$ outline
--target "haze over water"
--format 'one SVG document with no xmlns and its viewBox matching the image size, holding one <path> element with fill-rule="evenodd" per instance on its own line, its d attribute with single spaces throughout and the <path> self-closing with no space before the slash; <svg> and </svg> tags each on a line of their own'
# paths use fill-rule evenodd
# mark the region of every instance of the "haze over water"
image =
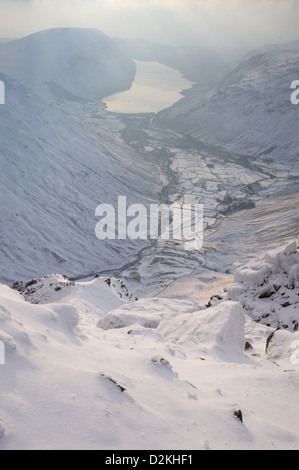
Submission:
<svg viewBox="0 0 299 470">
<path fill-rule="evenodd" d="M 182 76 L 179 71 L 156 62 L 151 62 L 135 61 L 137 70 L 134 82 L 130 90 L 114 94 L 103 99 L 108 111 L 120 113 L 143 113 L 152 112 L 156 113 L 171 106 L 182 98 L 182 91 L 191 87 L 193 83 Z"/>
</svg>

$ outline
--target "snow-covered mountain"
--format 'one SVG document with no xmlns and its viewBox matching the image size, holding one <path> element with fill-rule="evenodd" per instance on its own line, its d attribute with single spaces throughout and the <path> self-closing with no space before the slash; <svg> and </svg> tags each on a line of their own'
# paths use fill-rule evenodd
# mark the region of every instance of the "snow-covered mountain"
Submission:
<svg viewBox="0 0 299 470">
<path fill-rule="evenodd" d="M 232 151 L 244 153 L 251 156 L 263 155 L 268 157 L 281 159 L 292 154 L 296 156 L 299 151 L 298 135 L 299 107 L 291 104 L 291 85 L 293 81 L 299 79 L 299 51 L 296 47 L 297 43 L 291 43 L 284 46 L 272 46 L 250 54 L 214 88 L 204 95 L 195 87 L 186 98 L 171 108 L 162 112 L 157 119 L 157 124 L 166 127 L 173 127 L 206 143 L 214 144 Z"/>
<path fill-rule="evenodd" d="M 191 81 L 200 84 L 200 87 L 205 89 L 216 83 L 231 70 L 236 62 L 245 52 L 240 49 L 229 49 L 217 50 L 208 47 L 188 46 L 174 46 L 155 43 L 140 39 L 114 39 L 119 48 L 128 56 L 134 59 L 142 61 L 152 61 L 164 64 L 175 69 L 179 69 L 182 74 Z"/>
<path fill-rule="evenodd" d="M 12 41 L 12 39 L 4 38 L 0 38 L 0 45 L 1 45 L 10 41 Z"/>
<path fill-rule="evenodd" d="M 116 205 L 118 195 L 127 195 L 128 203 L 137 201 L 143 203 L 157 199 L 159 183 L 155 166 L 146 162 L 139 154 L 128 147 L 119 139 L 120 123 L 102 116 L 103 105 L 97 101 L 90 103 L 64 101 L 52 96 L 39 81 L 48 79 L 51 68 L 51 79 L 63 85 L 69 92 L 78 93 L 84 80 L 76 82 L 80 75 L 74 73 L 72 58 L 79 54 L 88 62 L 91 54 L 100 55 L 107 66 L 105 74 L 109 69 L 120 65 L 108 47 L 110 43 L 99 31 L 64 30 L 55 30 L 34 35 L 1 48 L 0 70 L 4 69 L 13 75 L 0 74 L 0 79 L 5 83 L 6 103 L 0 107 L 0 138 L 1 244 L 0 248 L 1 280 L 9 283 L 55 272 L 75 276 L 105 269 L 119 269 L 122 265 L 132 261 L 142 247 L 142 243 L 110 242 L 98 241 L 95 235 L 96 218 L 95 209 L 101 202 Z M 96 93 L 97 67 L 86 70 L 86 91 Z M 117 73 L 119 82 L 126 86 L 128 73 L 123 81 L 121 66 Z M 40 55 L 47 44 L 52 44 L 47 56 Z M 117 87 L 110 76 L 104 75 L 109 86 Z M 66 110 L 67 103 L 73 106 L 72 110 Z M 91 131 L 88 119 L 95 124 Z M 35 65 L 37 69 L 34 74 L 30 74 Z M 98 93 L 102 89 L 100 79 Z M 84 114 L 84 119 L 80 120 L 80 115 Z M 11 67 L 6 66 L 11 60 Z"/>
<path fill-rule="evenodd" d="M 53 93 L 59 97 L 86 98 L 101 98 L 110 94 L 130 88 L 135 75 L 135 65 L 133 61 L 125 56 L 113 41 L 99 30 L 74 28 L 60 28 L 39 32 L 31 35 L 5 44 L 0 47 L 0 71 L 18 79 L 39 85 L 48 86 Z"/>
</svg>

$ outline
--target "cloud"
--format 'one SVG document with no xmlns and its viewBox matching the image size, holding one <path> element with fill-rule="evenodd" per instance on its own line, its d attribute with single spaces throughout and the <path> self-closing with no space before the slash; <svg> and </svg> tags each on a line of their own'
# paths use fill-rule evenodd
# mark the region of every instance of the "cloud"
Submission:
<svg viewBox="0 0 299 470">
<path fill-rule="evenodd" d="M 89 27 L 102 29 L 108 35 L 118 37 L 138 37 L 157 42 L 177 44 L 187 44 L 187 43 L 234 47 L 255 47 L 271 42 L 279 42 L 297 39 L 299 35 L 297 21 L 299 10 L 299 0 L 8 0 L 0 0 L 0 36 L 23 36 L 32 32 L 53 27 Z"/>
</svg>

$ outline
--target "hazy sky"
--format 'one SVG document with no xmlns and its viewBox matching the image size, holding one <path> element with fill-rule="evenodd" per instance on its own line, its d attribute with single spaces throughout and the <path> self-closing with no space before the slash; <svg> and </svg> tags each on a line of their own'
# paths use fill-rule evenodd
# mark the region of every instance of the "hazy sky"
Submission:
<svg viewBox="0 0 299 470">
<path fill-rule="evenodd" d="M 111 37 L 140 38 L 170 44 L 188 44 L 237 47 L 256 47 L 263 44 L 299 39 L 298 25 L 299 15 L 299 0 L 0 0 L 0 37 L 20 37 L 38 31 L 54 27 L 87 27 L 98 28 Z"/>
</svg>

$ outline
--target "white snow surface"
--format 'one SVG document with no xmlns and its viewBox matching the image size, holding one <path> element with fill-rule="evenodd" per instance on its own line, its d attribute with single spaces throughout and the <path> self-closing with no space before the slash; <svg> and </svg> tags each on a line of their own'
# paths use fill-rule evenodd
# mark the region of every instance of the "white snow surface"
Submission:
<svg viewBox="0 0 299 470">
<path fill-rule="evenodd" d="M 194 299 L 150 298 L 137 300 L 120 280 L 100 277 L 88 282 L 71 282 L 66 277 L 55 275 L 33 280 L 26 284 L 15 284 L 15 290 L 0 284 L 0 340 L 5 344 L 5 365 L 0 366 L 0 449 L 206 449 L 297 449 L 299 444 L 299 415 L 298 402 L 299 368 L 293 343 L 299 340 L 299 333 L 292 328 L 277 328 L 277 314 L 270 309 L 277 306 L 277 296 L 283 289 L 290 303 L 288 318 L 298 319 L 298 245 L 294 242 L 236 269 L 234 286 L 213 297 L 208 305 L 199 305 Z M 265 300 L 269 326 L 257 321 L 255 308 Z M 282 286 L 271 298 L 257 298 L 269 285 Z M 243 415 L 243 424 L 235 415 L 240 409 Z"/>
<path fill-rule="evenodd" d="M 134 78 L 135 64 L 123 55 L 112 40 L 99 31 L 76 28 L 57 28 L 34 34 L 0 46 L 0 80 L 4 81 L 6 94 L 5 106 L 0 106 L 0 191 L 2 195 L 0 228 L 1 234 L 0 261 L 2 267 L 0 281 L 7 283 L 56 272 L 75 277 L 105 270 L 119 269 L 137 257 L 138 251 L 144 246 L 143 242 L 98 241 L 94 231 L 98 220 L 95 216 L 96 207 L 102 203 L 112 204 L 115 208 L 118 195 L 127 195 L 128 204 L 137 201 L 144 204 L 156 202 L 159 189 L 158 173 L 154 165 L 147 163 L 142 156 L 120 141 L 119 130 L 120 122 L 103 117 L 103 105 L 100 101 L 101 96 L 129 88 Z"/>
<path fill-rule="evenodd" d="M 132 260 L 145 243 L 113 240 L 100 241 L 96 238 L 95 229 L 98 220 L 95 216 L 96 207 L 105 202 L 116 207 L 118 195 L 126 195 L 129 204 L 137 200 L 145 205 L 156 200 L 159 186 L 154 165 L 147 163 L 139 154 L 123 144 L 117 143 L 117 132 L 110 131 L 109 138 L 93 134 L 55 104 L 49 103 L 46 96 L 42 96 L 5 75 L 0 75 L 6 85 L 6 105 L 0 107 L 0 163 L 1 167 L 0 190 L 2 195 L 0 228 L 1 236 L 0 258 L 2 269 L 0 277 L 2 282 L 12 283 L 16 280 L 26 280 L 31 277 L 47 275 L 52 272 L 58 272 L 72 277 L 108 269 L 118 268 Z"/>
</svg>

